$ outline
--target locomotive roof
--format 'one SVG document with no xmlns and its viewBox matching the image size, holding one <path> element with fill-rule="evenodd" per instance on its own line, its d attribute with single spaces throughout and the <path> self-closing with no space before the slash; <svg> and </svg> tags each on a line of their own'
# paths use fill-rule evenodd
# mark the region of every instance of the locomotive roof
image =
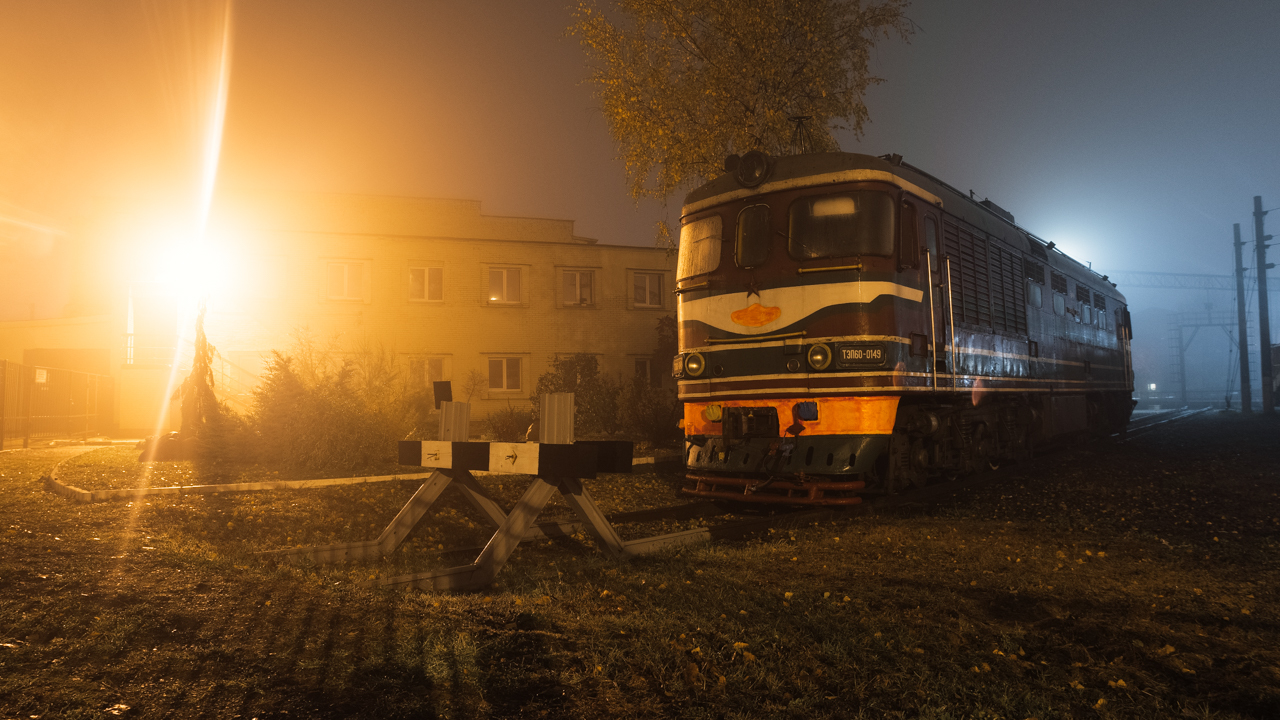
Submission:
<svg viewBox="0 0 1280 720">
<path fill-rule="evenodd" d="M 974 199 L 926 172 L 902 162 L 900 156 L 887 156 L 893 160 L 863 154 L 836 152 L 770 158 L 770 171 L 766 182 L 754 188 L 743 188 L 731 173 L 725 173 L 690 192 L 685 198 L 683 215 L 730 199 L 805 186 L 805 178 L 815 178 L 814 186 L 853 179 L 882 180 L 896 185 L 944 208 L 947 213 L 955 216 L 1031 256 L 1031 244 L 1036 243 L 1043 247 L 1047 244 L 1013 222 L 1012 215 L 994 206 Z M 1087 266 L 1055 249 L 1046 248 L 1049 266 L 1109 295 L 1124 303 L 1126 299 L 1117 289 Z"/>
</svg>

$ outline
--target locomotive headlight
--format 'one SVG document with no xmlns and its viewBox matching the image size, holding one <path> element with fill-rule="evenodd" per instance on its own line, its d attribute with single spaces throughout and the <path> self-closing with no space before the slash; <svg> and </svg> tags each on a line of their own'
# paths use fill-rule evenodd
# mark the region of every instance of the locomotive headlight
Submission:
<svg viewBox="0 0 1280 720">
<path fill-rule="evenodd" d="M 831 349 L 825 344 L 820 343 L 810 347 L 807 354 L 807 359 L 810 366 L 815 370 L 824 370 L 831 364 L 832 358 Z"/>
<path fill-rule="evenodd" d="M 692 377 L 699 377 L 706 369 L 705 359 L 700 353 L 694 352 L 685 357 L 684 368 L 688 375 Z"/>
<path fill-rule="evenodd" d="M 722 406 L 713 404 L 706 407 L 704 411 L 704 418 L 710 422 L 721 422 L 723 417 Z"/>
</svg>

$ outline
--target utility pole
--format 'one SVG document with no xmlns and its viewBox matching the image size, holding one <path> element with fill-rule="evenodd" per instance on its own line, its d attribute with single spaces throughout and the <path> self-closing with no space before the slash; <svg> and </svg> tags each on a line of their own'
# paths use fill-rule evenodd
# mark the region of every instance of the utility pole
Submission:
<svg viewBox="0 0 1280 720">
<path fill-rule="evenodd" d="M 1271 359 L 1271 350 L 1268 299 L 1267 295 L 1266 270 L 1273 266 L 1266 264 L 1266 248 L 1271 236 L 1264 234 L 1264 216 L 1268 213 L 1262 209 L 1262 196 L 1254 196 L 1254 216 L 1259 302 L 1260 353 L 1261 357 L 1260 370 L 1262 385 L 1262 414 L 1274 415 L 1273 392 L 1273 371 Z"/>
<path fill-rule="evenodd" d="M 1243 248 L 1245 244 L 1241 238 L 1240 224 L 1236 223 L 1233 227 L 1234 235 L 1234 250 L 1236 277 L 1238 335 L 1241 390 L 1240 401 L 1242 414 L 1251 414 L 1251 386 L 1248 357 L 1247 308 L 1245 293 L 1243 254 Z"/>
</svg>

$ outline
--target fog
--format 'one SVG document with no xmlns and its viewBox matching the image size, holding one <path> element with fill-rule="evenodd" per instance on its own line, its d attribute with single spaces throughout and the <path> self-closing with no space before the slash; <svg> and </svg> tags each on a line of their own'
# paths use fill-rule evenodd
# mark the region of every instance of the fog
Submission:
<svg viewBox="0 0 1280 720">
<path fill-rule="evenodd" d="M 1280 147 L 1274 130 L 1280 113 L 1280 66 L 1275 57 L 1280 4 L 1269 2 L 1062 2 L 915 0 L 908 13 L 918 29 L 911 41 L 882 40 L 872 68 L 885 81 L 870 91 L 871 121 L 863 138 L 840 137 L 844 149 L 875 154 L 896 152 L 926 171 L 1009 209 L 1022 225 L 1099 270 L 1231 273 L 1231 223 L 1240 222 L 1251 237 L 1252 196 L 1263 195 L 1265 208 L 1280 207 Z M 574 219 L 577 233 L 611 243 L 649 244 L 655 219 L 674 218 L 681 198 L 637 204 L 627 196 L 621 165 L 586 84 L 582 53 L 564 31 L 570 15 L 564 0 L 390 1 L 370 4 L 311 0 L 262 0 L 232 5 L 229 80 L 218 177 L 220 186 L 482 199 L 486 213 Z M 40 259 L 73 253 L 77 220 L 105 199 L 190 214 L 196 204 L 224 3 L 124 0 L 0 1 L 0 201 L 5 289 L 0 290 L 0 318 L 58 315 L 63 309 L 57 278 L 37 273 Z M 1122 289 L 1136 311 L 1138 352 L 1164 358 L 1167 313 L 1234 307 L 1231 295 Z M 1224 343 L 1206 351 L 1205 368 L 1227 365 Z M 26 299 L 36 287 L 50 289 L 33 305 Z M 1222 372 L 1204 369 L 1206 387 Z"/>
</svg>

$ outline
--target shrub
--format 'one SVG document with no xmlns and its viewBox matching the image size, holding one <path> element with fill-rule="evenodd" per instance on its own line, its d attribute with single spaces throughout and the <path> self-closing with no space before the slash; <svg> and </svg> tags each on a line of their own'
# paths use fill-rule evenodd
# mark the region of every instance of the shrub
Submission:
<svg viewBox="0 0 1280 720">
<path fill-rule="evenodd" d="M 619 422 L 624 433 L 631 437 L 646 441 L 653 445 L 673 444 L 682 434 L 677 424 L 684 410 L 675 390 L 654 385 L 638 378 L 625 387 L 622 405 L 619 414 Z"/>
<path fill-rule="evenodd" d="M 390 353 L 378 350 L 364 350 L 341 358 L 333 349 L 321 349 L 306 338 L 298 340 L 288 355 L 274 350 L 262 382 L 255 392 L 255 407 L 250 419 L 256 436 L 261 461 L 314 472 L 348 472 L 395 461 L 396 441 L 402 438 L 430 411 L 422 409 L 427 398 L 407 391 Z"/>
<path fill-rule="evenodd" d="M 620 384 L 601 375 L 596 357 L 590 354 L 581 353 L 569 356 L 553 358 L 551 369 L 539 377 L 532 400 L 535 420 L 539 409 L 540 394 L 564 392 L 575 393 L 575 435 L 583 437 L 599 433 L 612 434 L 618 432 L 618 400 L 622 389 Z"/>
<path fill-rule="evenodd" d="M 506 409 L 491 413 L 483 419 L 483 424 L 486 433 L 492 440 L 502 442 L 523 442 L 533 420 L 532 411 L 516 409 L 509 402 Z"/>
</svg>

